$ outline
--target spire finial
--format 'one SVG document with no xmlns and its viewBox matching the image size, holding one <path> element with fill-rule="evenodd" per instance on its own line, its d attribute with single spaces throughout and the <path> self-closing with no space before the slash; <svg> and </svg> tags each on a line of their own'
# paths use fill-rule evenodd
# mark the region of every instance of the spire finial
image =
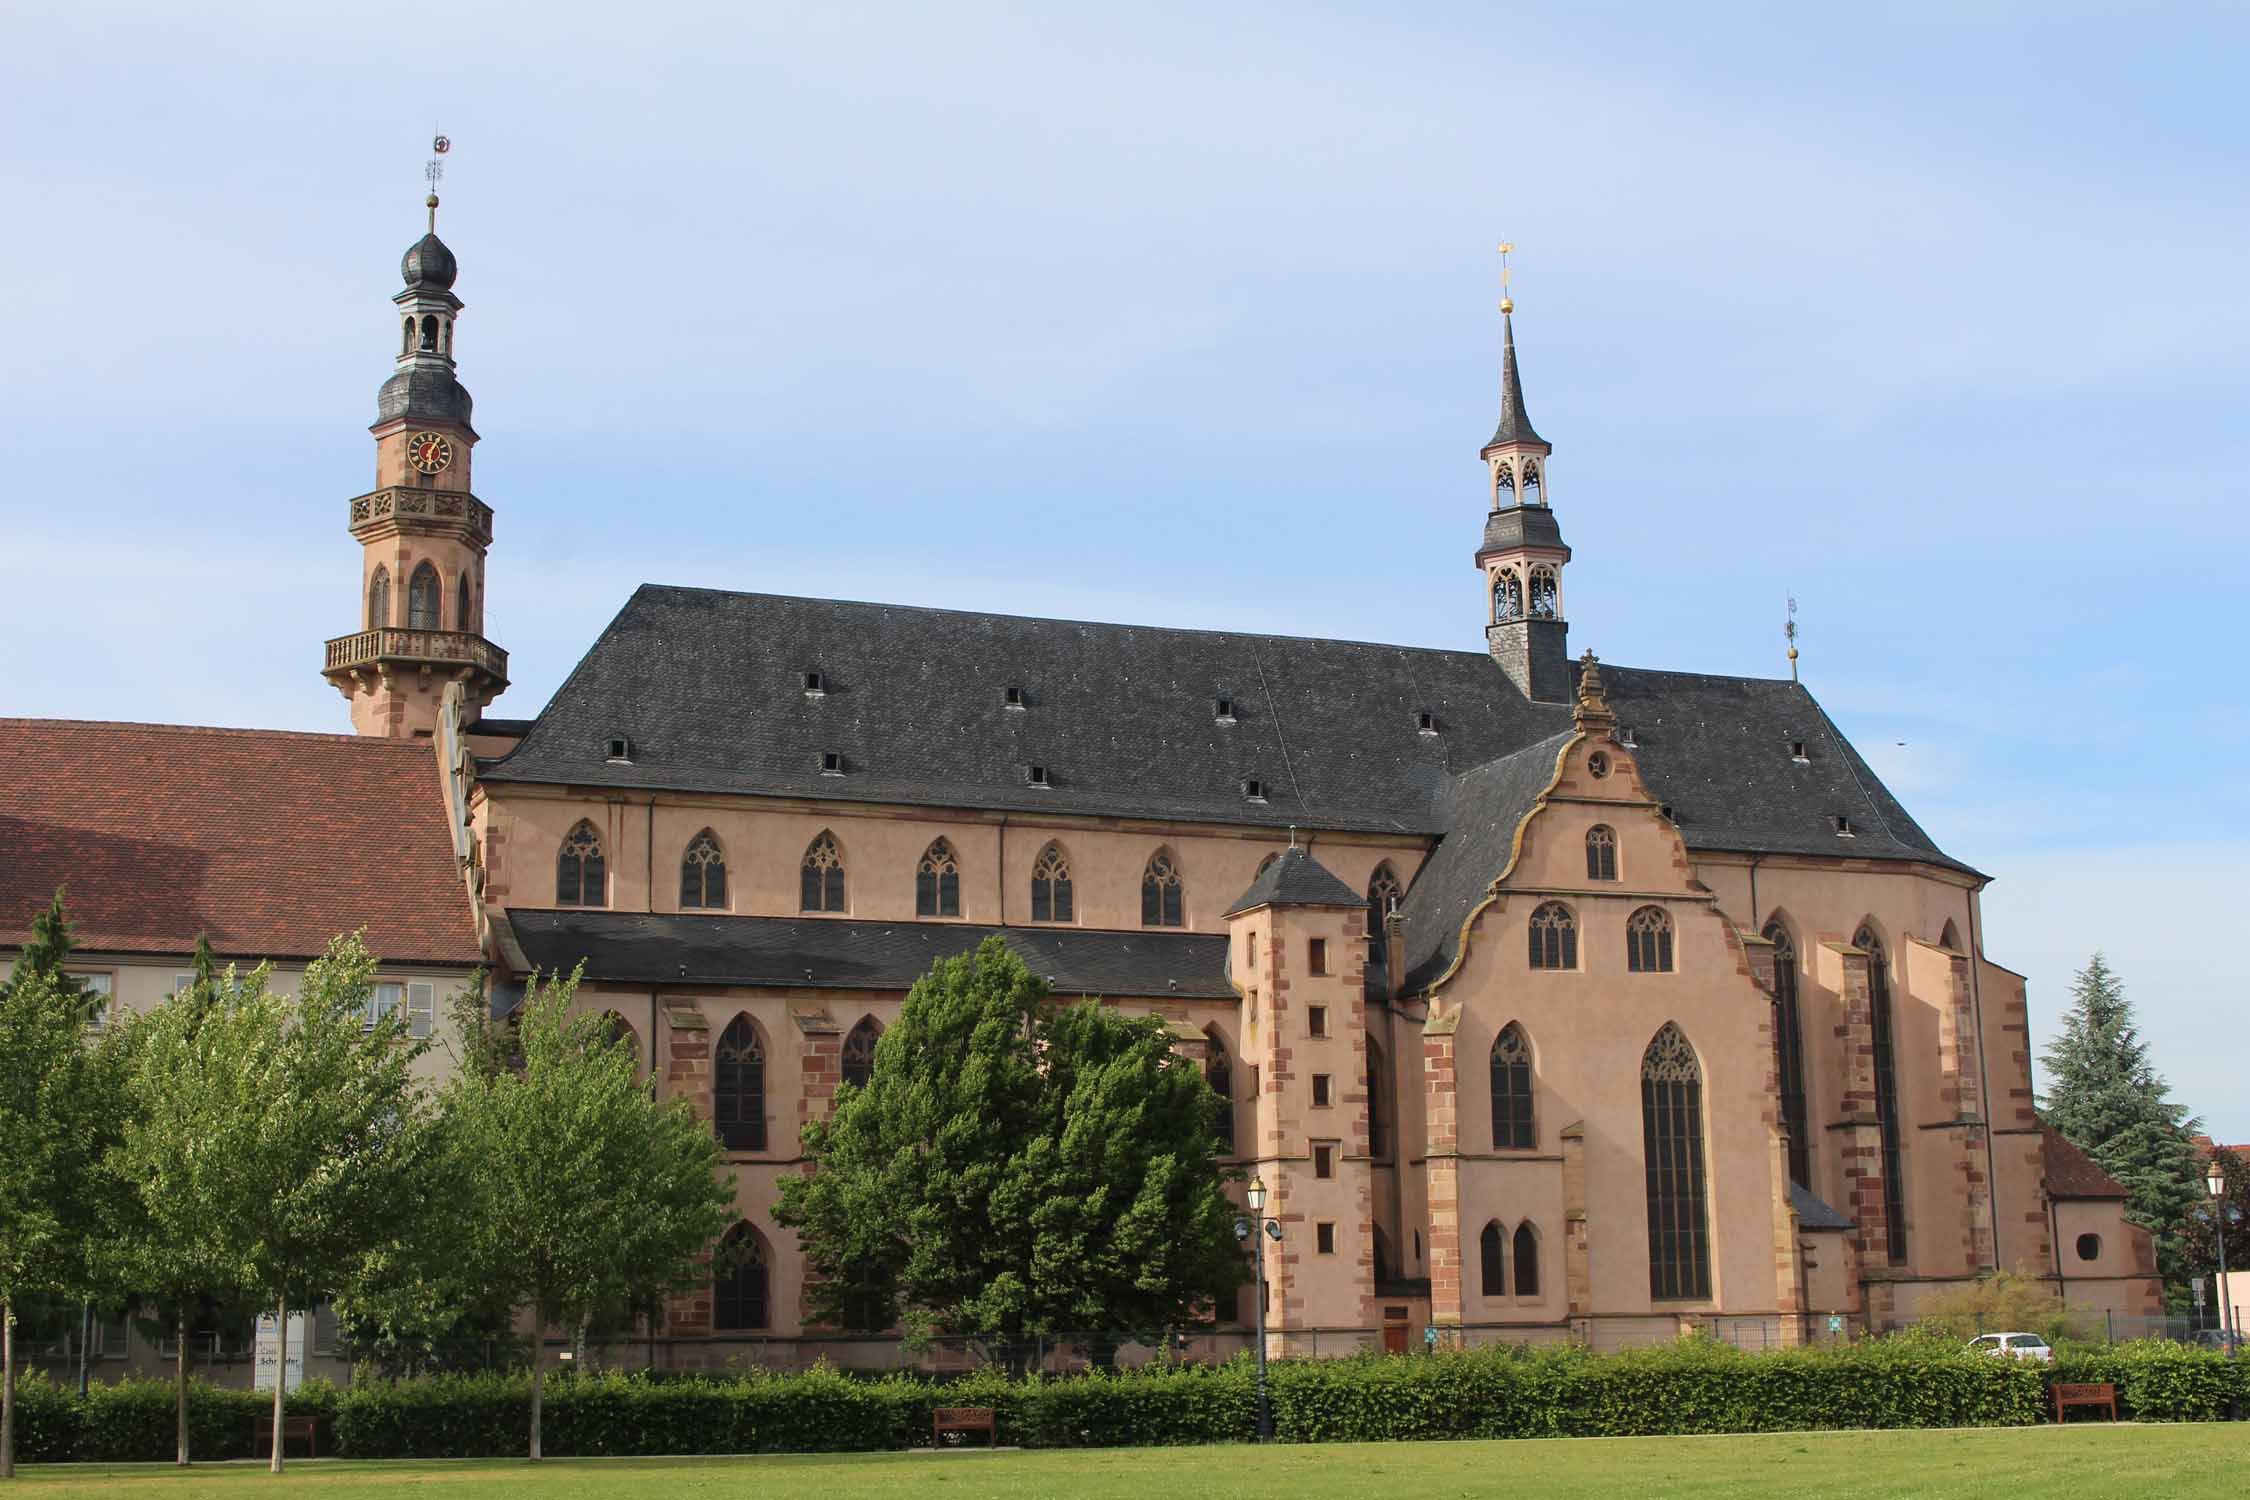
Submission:
<svg viewBox="0 0 2250 1500">
<path fill-rule="evenodd" d="M 1579 691 L 1574 713 L 1575 726 L 1583 733 L 1614 728 L 1615 716 L 1606 701 L 1605 689 L 1600 674 L 1598 659 L 1590 649 L 1583 653 L 1580 663 Z"/>
<path fill-rule="evenodd" d="M 1514 248 L 1512 242 L 1504 240 L 1497 245 L 1501 263 L 1501 285 L 1502 295 L 1499 307 L 1505 317 L 1512 314 L 1513 305 L 1510 293 L 1510 270 L 1507 258 Z"/>
<path fill-rule="evenodd" d="M 425 203 L 428 212 L 428 231 L 434 235 L 436 211 L 439 205 L 439 199 L 436 189 L 443 176 L 443 156 L 450 151 L 450 139 L 440 132 L 434 135 L 432 143 L 432 155 L 425 165 L 425 176 L 430 188 Z"/>
<path fill-rule="evenodd" d="M 1788 643 L 1787 654 L 1793 683 L 1798 681 L 1798 660 L 1799 654 L 1796 642 L 1798 627 L 1796 622 L 1797 604 L 1793 596 L 1787 596 L 1786 603 L 1785 637 Z"/>
</svg>

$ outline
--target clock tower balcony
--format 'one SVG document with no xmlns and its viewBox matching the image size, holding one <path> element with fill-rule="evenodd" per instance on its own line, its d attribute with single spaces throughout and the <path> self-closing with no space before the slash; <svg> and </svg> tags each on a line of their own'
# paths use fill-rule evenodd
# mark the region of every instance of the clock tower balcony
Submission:
<svg viewBox="0 0 2250 1500">
<path fill-rule="evenodd" d="M 490 545 L 494 511 L 465 490 L 390 486 L 354 498 L 348 502 L 348 529 L 363 543 L 408 531 L 454 533 L 478 548 Z"/>
<path fill-rule="evenodd" d="M 348 695 L 367 679 L 409 672 L 438 673 L 477 683 L 485 700 L 495 697 L 507 686 L 508 653 L 476 633 L 459 631 L 386 627 L 330 639 L 326 644 L 323 674 Z"/>
</svg>

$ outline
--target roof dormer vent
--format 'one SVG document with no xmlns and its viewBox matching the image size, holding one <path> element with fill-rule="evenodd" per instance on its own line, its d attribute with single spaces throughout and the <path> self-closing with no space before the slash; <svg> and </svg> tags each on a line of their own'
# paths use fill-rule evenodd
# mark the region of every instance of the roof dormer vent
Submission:
<svg viewBox="0 0 2250 1500">
<path fill-rule="evenodd" d="M 824 673 L 818 670 L 807 670 L 802 675 L 802 685 L 804 694 L 808 697 L 821 697 L 826 695 L 828 684 Z"/>
<path fill-rule="evenodd" d="M 1839 813 L 1834 819 L 1836 833 L 1839 838 L 1856 838 L 1856 833 L 1848 816 Z"/>
<path fill-rule="evenodd" d="M 1637 742 L 1634 731 L 1630 724 L 1620 725 L 1615 738 L 1615 743 L 1621 748 L 1630 750 L 1638 748 Z"/>
<path fill-rule="evenodd" d="M 1015 685 L 1010 685 L 1003 688 L 1003 708 L 1011 710 L 1023 711 L 1026 707 L 1026 700 L 1023 688 Z"/>
<path fill-rule="evenodd" d="M 1440 732 L 1436 715 L 1432 711 L 1424 710 L 1417 713 L 1417 725 L 1419 734 L 1426 736 L 1435 736 Z"/>
<path fill-rule="evenodd" d="M 616 736 L 608 739 L 606 743 L 606 761 L 611 764 L 631 764 L 633 757 L 633 746 L 631 740 L 624 736 Z"/>
<path fill-rule="evenodd" d="M 1034 788 L 1050 788 L 1052 783 L 1049 777 L 1048 767 L 1043 764 L 1032 764 L 1026 767 L 1026 784 Z"/>
<path fill-rule="evenodd" d="M 1810 761 L 1807 751 L 1806 742 L 1800 739 L 1793 739 L 1790 743 L 1791 758 L 1794 764 L 1801 765 L 1809 765 Z"/>
<path fill-rule="evenodd" d="M 845 759 L 842 753 L 837 751 L 826 751 L 821 754 L 820 774 L 824 776 L 841 776 L 845 774 Z"/>
<path fill-rule="evenodd" d="M 1237 722 L 1234 707 L 1234 701 L 1230 696 L 1220 695 L 1215 700 L 1214 708 L 1215 722 L 1221 725 L 1231 725 Z"/>
<path fill-rule="evenodd" d="M 1661 804 L 1658 809 L 1661 817 L 1668 821 L 1677 822 L 1674 805 L 1667 802 Z"/>
<path fill-rule="evenodd" d="M 1266 784 L 1261 778 L 1249 777 L 1243 779 L 1242 785 L 1243 793 L 1247 801 L 1262 805 L 1268 801 Z"/>
</svg>

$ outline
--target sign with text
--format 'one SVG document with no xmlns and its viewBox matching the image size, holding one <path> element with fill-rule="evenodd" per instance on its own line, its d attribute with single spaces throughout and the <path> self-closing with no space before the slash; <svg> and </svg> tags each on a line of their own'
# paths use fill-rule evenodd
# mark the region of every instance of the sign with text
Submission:
<svg viewBox="0 0 2250 1500">
<path fill-rule="evenodd" d="M 278 1322 L 274 1314 L 261 1314 L 257 1320 L 255 1347 L 254 1390 L 273 1391 L 277 1372 L 282 1370 Z M 291 1313 L 288 1320 L 284 1392 L 300 1386 L 304 1378 L 305 1345 L 308 1326 L 305 1314 Z"/>
</svg>

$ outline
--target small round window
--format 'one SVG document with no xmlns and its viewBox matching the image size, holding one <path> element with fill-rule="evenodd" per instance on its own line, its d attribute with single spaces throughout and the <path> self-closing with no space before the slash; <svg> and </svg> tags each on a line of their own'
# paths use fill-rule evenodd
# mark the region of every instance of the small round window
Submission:
<svg viewBox="0 0 2250 1500">
<path fill-rule="evenodd" d="M 1587 763 L 1589 772 L 1596 780 L 1607 776 L 1610 768 L 1609 760 L 1605 752 L 1596 751 L 1590 755 Z"/>
<path fill-rule="evenodd" d="M 2097 1234 L 2087 1233 L 2077 1236 L 2075 1247 L 2078 1258 L 2082 1261 L 2094 1261 L 2099 1258 L 2102 1247 L 2101 1239 Z"/>
</svg>

